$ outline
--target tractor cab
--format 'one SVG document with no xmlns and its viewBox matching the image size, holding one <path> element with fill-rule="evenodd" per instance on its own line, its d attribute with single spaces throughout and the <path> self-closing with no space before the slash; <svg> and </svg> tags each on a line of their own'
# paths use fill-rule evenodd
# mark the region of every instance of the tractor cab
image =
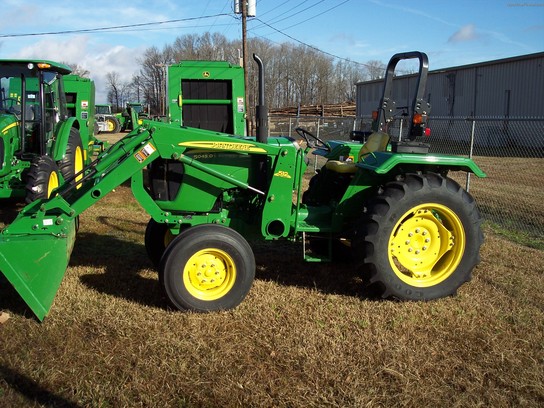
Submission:
<svg viewBox="0 0 544 408">
<path fill-rule="evenodd" d="M 12 157 L 29 161 L 32 157 L 46 155 L 50 149 L 56 124 L 65 119 L 67 115 L 65 97 L 62 87 L 61 75 L 70 73 L 69 67 L 49 62 L 27 61 L 0 61 L 0 144 L 2 171 L 10 171 L 6 168 Z"/>
<path fill-rule="evenodd" d="M 41 198 L 49 197 L 53 190 L 63 181 L 73 176 L 84 167 L 83 144 L 79 131 L 81 124 L 73 117 L 69 117 L 64 86 L 64 76 L 70 73 L 70 68 L 62 64 L 41 60 L 0 60 L 0 198 L 24 198 L 28 202 Z"/>
</svg>

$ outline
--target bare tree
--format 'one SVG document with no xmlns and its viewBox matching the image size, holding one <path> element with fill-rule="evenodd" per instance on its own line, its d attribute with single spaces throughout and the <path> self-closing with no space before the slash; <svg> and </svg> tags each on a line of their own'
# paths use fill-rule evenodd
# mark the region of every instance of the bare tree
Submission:
<svg viewBox="0 0 544 408">
<path fill-rule="evenodd" d="M 386 65 L 383 62 L 375 60 L 371 60 L 366 63 L 366 67 L 369 77 L 370 80 L 373 80 L 383 78 L 385 74 Z"/>
<path fill-rule="evenodd" d="M 211 34 L 208 32 L 202 35 L 192 34 L 186 35 L 176 38 L 171 48 L 172 55 L 175 61 L 186 60 L 215 60 L 228 61 L 232 63 L 238 63 L 235 52 L 233 52 L 232 43 L 228 41 L 226 37 L 218 33 Z"/>
<path fill-rule="evenodd" d="M 313 48 L 289 43 L 275 44 L 265 39 L 251 38 L 248 45 L 251 54 L 256 53 L 265 62 L 266 104 L 272 108 L 294 106 L 298 104 L 328 104 L 355 100 L 356 82 L 368 79 L 378 79 L 384 76 L 385 64 L 374 60 L 364 64 L 347 61 L 337 61 Z M 140 61 L 140 72 L 134 77 L 130 87 L 133 98 L 142 99 L 149 104 L 152 111 L 160 113 L 165 109 L 166 67 L 172 63 L 184 60 L 221 60 L 236 64 L 240 64 L 241 41 L 230 41 L 220 34 L 206 33 L 202 35 L 192 34 L 177 37 L 171 45 L 166 45 L 161 51 L 156 47 L 151 47 L 145 51 Z M 247 101 L 248 113 L 252 114 L 252 107 L 256 104 L 258 81 L 256 65 L 251 59 L 247 64 L 248 75 L 249 101 Z"/>
<path fill-rule="evenodd" d="M 89 78 L 90 72 L 89 70 L 88 70 L 76 63 L 72 63 L 62 62 L 62 64 L 69 66 L 72 70 L 72 74 L 78 75 L 82 77 Z"/>
<path fill-rule="evenodd" d="M 145 51 L 143 57 L 140 61 L 141 67 L 140 71 L 138 75 L 140 84 L 143 88 L 143 99 L 150 107 L 151 113 L 158 114 L 163 114 L 165 110 L 166 90 L 166 67 L 174 62 L 174 50 L 172 46 L 167 46 L 161 51 L 155 47 L 151 47 Z"/>
<path fill-rule="evenodd" d="M 368 75 L 366 69 L 360 64 L 348 61 L 339 61 L 335 66 L 333 77 L 334 77 L 334 87 L 335 97 L 332 101 L 338 103 L 347 101 L 354 102 L 356 98 L 356 83 L 367 79 Z"/>
<path fill-rule="evenodd" d="M 145 90 L 140 75 L 133 75 L 132 80 L 129 85 L 130 91 L 130 99 L 136 102 L 140 102 L 142 101 Z"/>
<path fill-rule="evenodd" d="M 107 96 L 108 102 L 112 104 L 113 109 L 119 112 L 128 100 L 130 93 L 130 88 L 129 84 L 125 82 L 121 82 L 120 78 L 119 73 L 113 71 L 106 74 L 107 86 Z"/>
</svg>

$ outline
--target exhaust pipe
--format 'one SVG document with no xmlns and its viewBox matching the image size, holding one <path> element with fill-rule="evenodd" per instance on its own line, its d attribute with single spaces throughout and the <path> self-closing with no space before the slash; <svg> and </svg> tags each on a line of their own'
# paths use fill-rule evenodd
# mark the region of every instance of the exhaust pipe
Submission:
<svg viewBox="0 0 544 408">
<path fill-rule="evenodd" d="M 256 138 L 257 142 L 263 143 L 267 143 L 268 133 L 268 109 L 265 103 L 264 76 L 264 65 L 261 59 L 255 54 L 253 54 L 253 58 L 256 62 L 258 66 L 259 70 L 258 77 L 258 104 L 255 109 L 256 109 Z"/>
</svg>

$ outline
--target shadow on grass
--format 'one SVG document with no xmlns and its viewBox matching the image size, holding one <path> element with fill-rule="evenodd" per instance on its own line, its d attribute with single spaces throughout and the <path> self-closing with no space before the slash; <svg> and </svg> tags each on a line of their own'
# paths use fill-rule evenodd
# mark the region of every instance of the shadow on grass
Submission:
<svg viewBox="0 0 544 408">
<path fill-rule="evenodd" d="M 24 202 L 20 200 L 11 199 L 2 200 L 0 207 L 0 227 L 10 224 L 16 217 L 19 212 L 24 206 Z"/>
<path fill-rule="evenodd" d="M 283 285 L 315 289 L 324 294 L 333 294 L 367 298 L 376 298 L 376 294 L 366 289 L 363 283 L 362 274 L 351 257 L 345 256 L 330 262 L 304 262 L 302 243 L 294 243 L 287 241 L 267 241 L 252 243 L 252 247 L 256 258 L 257 269 L 256 278 L 273 281 Z"/>
<path fill-rule="evenodd" d="M 26 398 L 26 399 L 44 407 L 74 408 L 79 407 L 79 405 L 60 396 L 48 390 L 35 381 L 13 369 L 0 364 L 0 379 L 4 381 L 9 387 Z"/>
<path fill-rule="evenodd" d="M 104 268 L 105 273 L 85 274 L 80 278 L 83 284 L 95 290 L 149 306 L 168 309 L 169 304 L 158 281 L 158 272 L 154 279 L 141 276 L 142 270 L 154 270 L 149 260 L 144 246 L 114 237 L 89 233 L 79 233 L 70 264 L 72 266 L 90 267 L 94 266 Z M 301 245 L 279 240 L 279 242 L 262 242 L 252 243 L 257 265 L 256 279 L 269 280 L 287 286 L 295 286 L 315 289 L 323 293 L 372 298 L 373 294 L 366 291 L 362 282 L 361 275 L 352 262 L 310 263 L 303 260 Z"/>
<path fill-rule="evenodd" d="M 111 236 L 83 232 L 78 235 L 70 263 L 70 267 L 103 268 L 105 272 L 84 274 L 79 278 L 84 285 L 99 292 L 108 294 L 141 304 L 164 309 L 168 308 L 168 304 L 159 285 L 158 276 L 154 278 L 148 278 L 141 275 L 142 270 L 152 269 L 152 265 L 147 256 L 145 246 Z"/>
<path fill-rule="evenodd" d="M 160 286 L 158 276 L 149 277 L 149 270 L 153 271 L 153 267 L 147 256 L 145 246 L 110 235 L 102 235 L 94 233 L 79 232 L 69 265 L 74 268 L 85 268 L 91 272 L 83 272 L 80 281 L 90 289 L 143 305 L 167 310 L 171 307 Z M 364 288 L 360 273 L 355 269 L 353 262 L 310 263 L 303 260 L 302 245 L 285 241 L 267 242 L 252 243 L 257 265 L 256 279 L 272 281 L 282 285 L 313 289 L 325 294 L 335 294 L 366 298 L 376 298 Z M 2 275 L 0 282 L 1 307 L 5 307 L 17 314 L 27 315 L 30 311 Z M 97 268 L 101 271 L 93 273 Z"/>
<path fill-rule="evenodd" d="M 31 318 L 35 318 L 32 311 L 26 304 L 15 289 L 7 279 L 1 272 L 0 275 L 0 311 L 4 310 L 5 311 L 9 310 L 11 313 Z"/>
</svg>

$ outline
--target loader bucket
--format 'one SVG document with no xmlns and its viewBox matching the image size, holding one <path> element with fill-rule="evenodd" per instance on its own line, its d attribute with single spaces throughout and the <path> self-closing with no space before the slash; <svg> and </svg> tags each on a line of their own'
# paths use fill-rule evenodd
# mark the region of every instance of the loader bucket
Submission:
<svg viewBox="0 0 544 408">
<path fill-rule="evenodd" d="M 67 267 L 75 239 L 76 231 L 76 225 L 75 220 L 70 220 L 59 234 L 34 232 L 25 234 L 3 231 L 0 235 L 0 270 L 41 322 L 49 311 L 64 275 Z"/>
</svg>

